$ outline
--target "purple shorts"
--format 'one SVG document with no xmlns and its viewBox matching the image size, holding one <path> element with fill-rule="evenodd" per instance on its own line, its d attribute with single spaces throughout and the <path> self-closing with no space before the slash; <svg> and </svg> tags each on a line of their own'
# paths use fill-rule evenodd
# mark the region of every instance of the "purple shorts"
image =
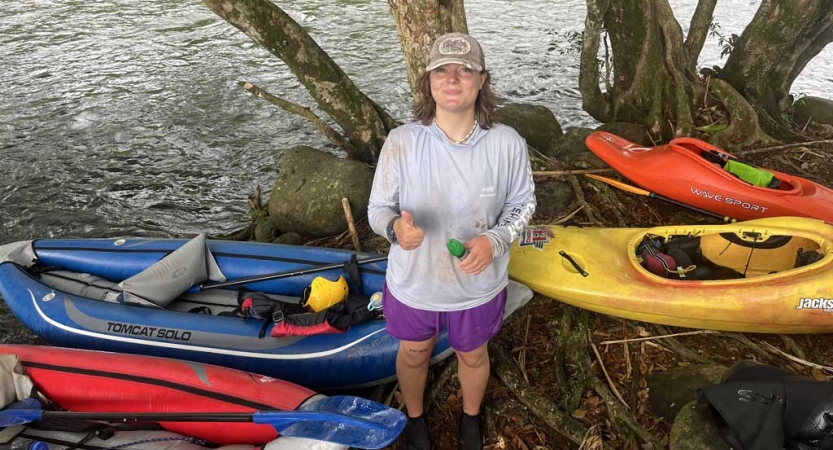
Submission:
<svg viewBox="0 0 833 450">
<path fill-rule="evenodd" d="M 476 349 L 486 343 L 498 333 L 502 325 L 507 293 L 505 288 L 495 297 L 486 303 L 470 309 L 460 311 L 442 312 L 422 310 L 410 307 L 402 303 L 392 295 L 385 284 L 383 288 L 383 308 L 387 322 L 386 327 L 389 334 L 398 339 L 406 341 L 418 342 L 427 340 L 439 333 L 442 328 L 447 328 L 450 345 L 454 349 L 461 352 L 468 352 Z"/>
</svg>

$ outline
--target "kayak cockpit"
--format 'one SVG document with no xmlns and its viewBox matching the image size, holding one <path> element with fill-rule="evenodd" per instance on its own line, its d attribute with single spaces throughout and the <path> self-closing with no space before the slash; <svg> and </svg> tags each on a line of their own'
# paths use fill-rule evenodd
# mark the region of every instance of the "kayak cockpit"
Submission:
<svg viewBox="0 0 833 450">
<path fill-rule="evenodd" d="M 656 229 L 634 239 L 629 247 L 631 260 L 640 270 L 659 277 L 683 281 L 706 281 L 751 278 L 780 274 L 813 265 L 828 257 L 829 251 L 821 242 L 806 236 L 771 235 L 753 230 L 701 232 L 697 231 L 687 234 L 679 234 L 679 230 L 672 230 L 668 233 L 655 233 Z"/>
<path fill-rule="evenodd" d="M 761 188 L 773 193 L 788 194 L 797 194 L 801 189 L 801 185 L 786 174 L 764 169 L 739 160 L 732 155 L 703 141 L 691 138 L 677 138 L 668 143 L 672 149 L 692 157 L 711 168 L 717 173 L 723 173 L 729 178 L 748 184 L 753 188 Z"/>
</svg>

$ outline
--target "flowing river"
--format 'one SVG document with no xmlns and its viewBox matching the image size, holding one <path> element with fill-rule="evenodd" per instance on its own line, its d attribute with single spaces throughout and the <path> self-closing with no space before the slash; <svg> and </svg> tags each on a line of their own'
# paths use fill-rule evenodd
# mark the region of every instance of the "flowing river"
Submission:
<svg viewBox="0 0 833 450">
<path fill-rule="evenodd" d="M 0 28 L 0 244 L 31 238 L 140 236 L 177 238 L 188 234 L 229 232 L 248 223 L 247 196 L 260 184 L 266 201 L 280 162 L 282 148 L 304 144 L 336 152 L 311 124 L 249 94 L 236 84 L 244 79 L 290 101 L 316 108 L 304 89 L 283 63 L 195 0 L 32 0 L 4 5 Z M 511 101 L 535 103 L 551 108 L 564 128 L 597 125 L 582 109 L 577 86 L 579 59 L 569 34 L 583 30 L 585 2 L 470 0 L 466 3 L 470 32 L 481 41 L 498 92 Z M 398 39 L 387 2 L 370 0 L 289 0 L 275 3 L 298 20 L 367 95 L 404 122 L 410 115 L 410 95 Z M 827 48 L 809 64 L 793 86 L 793 94 L 826 96 L 833 85 L 833 48 Z M 722 35 L 740 34 L 755 12 L 760 1 L 719 2 L 715 14 Z M 34 342 L 34 336 L 23 328 L 0 301 L 0 342 Z M 696 6 L 695 0 L 672 0 L 673 9 L 685 31 Z M 703 66 L 722 65 L 717 37 L 710 37 L 700 58 Z"/>
</svg>

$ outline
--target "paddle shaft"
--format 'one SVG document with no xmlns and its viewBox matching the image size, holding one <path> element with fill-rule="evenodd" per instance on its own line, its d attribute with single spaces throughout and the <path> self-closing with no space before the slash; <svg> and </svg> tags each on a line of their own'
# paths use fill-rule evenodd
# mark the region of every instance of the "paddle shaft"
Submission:
<svg viewBox="0 0 833 450">
<path fill-rule="evenodd" d="M 729 223 L 733 223 L 737 220 L 726 216 L 692 206 L 651 192 L 647 194 L 649 198 L 654 198 L 662 200 L 675 205 L 679 206 L 713 217 L 720 219 L 724 222 Z"/>
<path fill-rule="evenodd" d="M 335 269 L 344 267 L 345 263 L 341 262 L 312 268 L 288 271 L 269 274 L 247 278 L 217 283 L 205 284 L 199 286 L 200 290 L 204 290 L 220 288 L 258 282 L 303 275 Z M 383 261 L 387 260 L 387 256 L 381 256 L 357 261 L 359 265 Z"/>
<path fill-rule="evenodd" d="M 287 411 L 244 413 L 227 413 L 205 412 L 183 413 L 126 413 L 42 411 L 41 419 L 102 421 L 127 423 L 138 422 L 199 422 L 248 423 L 252 422 L 276 426 L 280 430 L 281 426 L 312 419 L 338 421 L 368 428 L 372 430 L 380 427 L 380 425 L 367 420 L 355 418 L 348 415 L 330 412 L 326 413 L 311 411 Z"/>
<path fill-rule="evenodd" d="M 629 185 L 613 179 L 593 174 L 585 174 L 586 176 L 616 187 L 632 193 L 662 200 L 672 204 L 686 208 L 706 215 L 720 219 L 724 222 L 729 223 L 733 223 L 737 221 L 735 219 L 689 205 L 634 186 Z"/>
</svg>

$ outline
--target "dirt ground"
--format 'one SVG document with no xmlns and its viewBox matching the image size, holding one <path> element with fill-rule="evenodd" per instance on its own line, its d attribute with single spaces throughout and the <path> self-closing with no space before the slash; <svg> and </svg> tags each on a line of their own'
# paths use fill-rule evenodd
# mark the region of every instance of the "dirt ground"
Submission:
<svg viewBox="0 0 833 450">
<path fill-rule="evenodd" d="M 666 447 L 671 424 L 655 415 L 645 379 L 646 375 L 698 363 L 680 353 L 679 345 L 669 345 L 671 339 L 650 339 L 639 342 L 603 344 L 607 341 L 660 336 L 669 333 L 695 333 L 676 337 L 676 342 L 705 360 L 726 366 L 743 359 L 760 361 L 805 374 L 819 380 L 829 380 L 833 373 L 807 364 L 833 365 L 833 335 L 778 335 L 719 333 L 707 334 L 703 331 L 678 328 L 658 328 L 654 325 L 590 313 L 591 339 L 598 351 L 598 357 L 588 348 L 592 374 L 608 387 L 618 392 L 633 418 Z M 560 408 L 571 404 L 580 406 L 564 411 L 587 428 L 582 448 L 589 449 L 608 448 L 647 449 L 640 440 L 624 439 L 609 417 L 609 404 L 591 389 L 572 393 L 558 382 L 556 351 L 559 324 L 567 309 L 579 310 L 537 294 L 527 306 L 513 315 L 493 342 L 494 347 L 504 353 L 522 375 L 524 387 Z M 483 407 L 483 423 L 487 450 L 575 449 L 579 447 L 549 425 L 519 397 L 517 391 L 498 379 L 493 370 Z M 428 421 L 435 450 L 457 449 L 457 427 L 461 406 L 461 397 L 454 364 L 451 358 L 431 369 L 428 392 L 432 399 L 428 412 Z M 828 186 L 833 175 L 833 146 L 826 148 L 802 149 L 749 155 L 743 158 L 757 165 L 804 177 Z M 714 219 L 660 201 L 618 192 L 615 198 L 628 213 L 626 226 L 649 226 L 673 223 L 714 223 Z M 597 211 L 596 217 L 612 217 L 604 212 L 611 207 L 609 199 L 579 176 L 586 202 Z M 396 407 L 402 404 L 394 384 L 376 390 L 374 395 Z M 579 213 L 564 224 L 589 225 L 585 214 Z M 534 217 L 534 224 L 554 223 L 560 217 Z M 391 449 L 404 450 L 407 430 Z M 789 357 L 779 354 L 768 345 L 781 350 Z M 369 233 L 365 225 L 361 234 Z"/>
</svg>

